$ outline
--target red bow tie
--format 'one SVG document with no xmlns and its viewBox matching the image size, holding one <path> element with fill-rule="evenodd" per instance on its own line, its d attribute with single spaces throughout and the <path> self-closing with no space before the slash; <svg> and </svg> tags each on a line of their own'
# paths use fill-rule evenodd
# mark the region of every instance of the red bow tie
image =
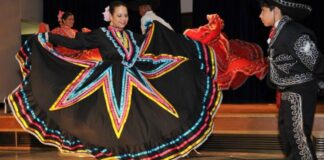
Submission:
<svg viewBox="0 0 324 160">
<path fill-rule="evenodd" d="M 274 27 L 272 27 L 269 35 L 269 38 L 272 39 L 276 33 L 276 28 Z"/>
</svg>

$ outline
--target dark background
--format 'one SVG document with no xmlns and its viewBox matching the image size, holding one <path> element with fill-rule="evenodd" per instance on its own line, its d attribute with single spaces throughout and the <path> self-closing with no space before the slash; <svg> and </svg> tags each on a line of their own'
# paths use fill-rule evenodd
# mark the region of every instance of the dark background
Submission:
<svg viewBox="0 0 324 160">
<path fill-rule="evenodd" d="M 260 7 L 257 0 L 193 0 L 193 12 L 189 13 L 181 14 L 180 4 L 180 0 L 160 0 L 160 6 L 154 11 L 160 16 L 170 23 L 177 33 L 182 33 L 185 28 L 197 27 L 207 23 L 206 16 L 207 14 L 218 13 L 224 21 L 225 25 L 224 30 L 223 30 L 230 39 L 239 39 L 259 44 L 263 49 L 265 53 L 267 47 L 266 40 L 268 36 L 269 28 L 265 28 L 258 17 L 260 13 Z M 75 28 L 79 30 L 83 27 L 86 27 L 92 29 L 108 25 L 108 23 L 103 21 L 102 11 L 112 1 L 108 0 L 44 0 L 44 22 L 48 23 L 51 29 L 58 26 L 57 19 L 58 10 L 69 11 L 75 15 Z M 260 81 L 254 77 L 250 77 L 243 86 L 236 90 L 224 91 L 224 97 L 223 102 L 228 103 L 274 103 L 275 91 L 269 88 L 266 84 L 265 80 Z M 323 51 L 324 44 L 323 33 L 324 26 L 320 19 L 323 19 L 323 12 L 320 11 L 324 9 L 323 0 L 308 0 L 307 3 L 312 6 L 313 10 L 310 16 L 301 22 L 316 33 L 320 50 Z M 130 20 L 127 28 L 135 32 L 140 33 L 140 17 L 136 11 L 129 11 Z M 324 97 L 319 97 L 320 101 L 323 101 Z"/>
</svg>

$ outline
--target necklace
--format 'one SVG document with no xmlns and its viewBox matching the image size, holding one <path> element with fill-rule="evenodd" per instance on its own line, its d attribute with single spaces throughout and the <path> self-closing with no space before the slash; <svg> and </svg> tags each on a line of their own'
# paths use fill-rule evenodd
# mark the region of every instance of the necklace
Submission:
<svg viewBox="0 0 324 160">
<path fill-rule="evenodd" d="M 116 36 L 123 46 L 124 48 L 128 49 L 129 47 L 127 35 L 126 35 L 125 31 L 116 31 Z"/>
<path fill-rule="evenodd" d="M 71 38 L 75 38 L 76 34 L 76 33 L 73 29 L 68 27 L 63 26 L 61 27 L 62 29 L 65 34 L 66 36 L 67 34 L 67 37 Z"/>
<path fill-rule="evenodd" d="M 128 67 L 130 67 L 134 65 L 140 53 L 140 48 L 137 44 L 136 40 L 135 40 L 132 32 L 128 30 L 124 31 L 124 38 L 127 38 L 128 48 L 126 48 L 123 46 L 121 41 L 117 37 L 116 32 L 118 32 L 109 26 L 108 28 L 102 27 L 101 30 L 105 33 L 106 33 L 107 38 L 112 42 L 114 46 L 117 50 L 119 54 L 123 59 L 122 64 L 123 64 Z"/>
</svg>

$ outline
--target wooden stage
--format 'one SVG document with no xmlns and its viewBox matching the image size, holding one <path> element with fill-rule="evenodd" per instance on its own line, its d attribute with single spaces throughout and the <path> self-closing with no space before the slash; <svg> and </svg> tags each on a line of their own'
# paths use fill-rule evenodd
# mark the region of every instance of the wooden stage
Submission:
<svg viewBox="0 0 324 160">
<path fill-rule="evenodd" d="M 278 141 L 277 120 L 277 112 L 278 110 L 274 104 L 222 104 L 219 109 L 214 119 L 215 126 L 213 132 L 213 134 L 200 149 L 202 151 L 234 151 L 257 150 L 265 150 L 273 151 L 280 150 L 280 146 Z M 3 108 L 0 108 L 0 150 L 29 150 L 35 147 L 45 147 L 36 139 L 23 130 L 11 114 L 3 114 Z M 314 123 L 313 134 L 317 147 L 317 151 L 324 152 L 324 104 L 318 104 Z"/>
</svg>

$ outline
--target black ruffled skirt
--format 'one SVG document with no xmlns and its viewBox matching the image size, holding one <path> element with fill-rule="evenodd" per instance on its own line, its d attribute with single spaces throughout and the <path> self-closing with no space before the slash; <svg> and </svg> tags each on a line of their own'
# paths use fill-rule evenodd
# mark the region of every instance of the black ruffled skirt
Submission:
<svg viewBox="0 0 324 160">
<path fill-rule="evenodd" d="M 137 57 L 129 64 L 111 60 L 95 61 L 78 60 L 60 56 L 46 43 L 45 34 L 36 35 L 26 42 L 17 54 L 17 59 L 20 64 L 23 80 L 19 85 L 6 99 L 6 104 L 10 105 L 16 118 L 23 128 L 38 138 L 40 142 L 58 147 L 61 151 L 84 152 L 88 153 L 99 159 L 113 158 L 120 159 L 159 159 L 163 158 L 172 159 L 182 157 L 203 143 L 212 132 L 213 128 L 213 118 L 221 101 L 222 95 L 215 82 L 217 73 L 215 53 L 210 47 L 168 30 L 159 23 L 153 23 L 145 38 Z"/>
</svg>

